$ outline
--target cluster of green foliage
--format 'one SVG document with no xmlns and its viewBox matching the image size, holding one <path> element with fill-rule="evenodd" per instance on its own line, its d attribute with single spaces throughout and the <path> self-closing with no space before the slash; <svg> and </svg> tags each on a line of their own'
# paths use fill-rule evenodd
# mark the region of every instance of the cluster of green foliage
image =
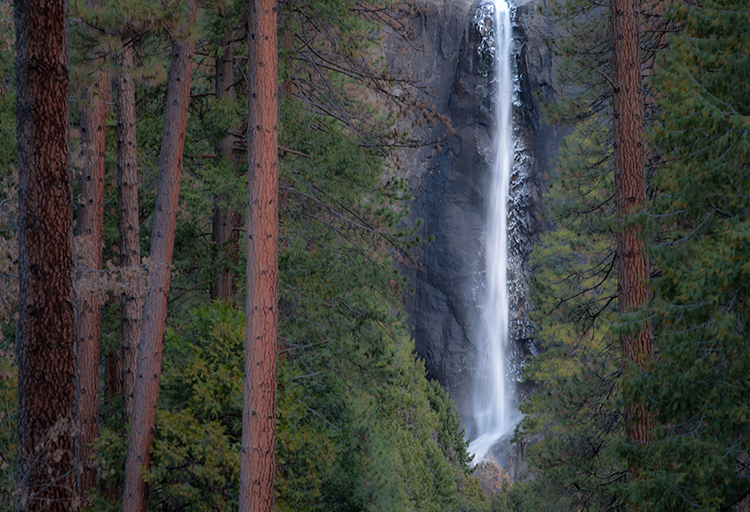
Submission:
<svg viewBox="0 0 750 512">
<path fill-rule="evenodd" d="M 393 85 L 375 39 L 379 21 L 390 4 L 367 6 L 348 0 L 333 1 L 280 2 L 280 143 L 279 352 L 276 453 L 276 509 L 281 511 L 442 510 L 485 511 L 492 504 L 471 474 L 467 442 L 453 403 L 437 383 L 428 381 L 422 363 L 415 359 L 401 301 L 407 281 L 394 268 L 394 261 L 405 262 L 420 241 L 405 225 L 410 197 L 406 183 L 387 165 L 399 101 L 384 94 Z M 172 286 L 152 467 L 148 474 L 151 511 L 236 509 L 238 497 L 244 346 L 243 282 L 235 303 L 211 303 L 208 288 L 218 268 L 232 267 L 238 277 L 244 273 L 244 248 L 234 255 L 210 242 L 211 218 L 216 207 L 244 209 L 246 181 L 243 158 L 246 91 L 241 86 L 246 70 L 243 45 L 234 43 L 236 99 L 220 103 L 214 98 L 214 62 L 226 32 L 240 33 L 247 14 L 242 3 L 203 4 L 196 31 L 198 38 L 182 178 Z M 72 3 L 71 40 L 74 83 L 84 83 L 100 56 L 113 73 L 119 69 L 113 56 L 127 43 L 135 47 L 139 169 L 141 176 L 142 255 L 148 254 L 170 46 L 168 36 L 181 23 L 173 4 L 141 1 L 92 4 Z M 101 469 L 100 493 L 91 504 L 94 510 L 118 510 L 127 444 L 119 397 L 108 397 L 101 407 L 102 422 L 95 455 Z M 12 347 L 0 346 L 0 413 L 1 494 L 11 496 L 13 479 L 15 384 Z M 118 260 L 115 132 L 108 132 L 105 210 L 105 260 Z M 119 308 L 115 294 L 103 308 L 102 355 L 119 349 Z M 216 142 L 229 131 L 236 133 L 236 159 L 212 158 Z M 2 88 L 0 123 L 13 129 L 11 81 Z M 12 66 L 11 43 L 1 62 Z M 74 97 L 72 115 L 76 124 L 79 111 Z M 2 511 L 14 504 L 0 500 Z"/>
<path fill-rule="evenodd" d="M 527 439 L 540 439 L 529 448 L 530 462 L 542 472 L 534 482 L 536 499 L 549 504 L 542 509 L 556 510 L 562 502 L 566 507 L 598 510 L 609 506 L 617 500 L 611 485 L 623 476 L 625 467 L 614 449 L 621 434 L 620 393 L 615 383 L 619 373 L 620 347 L 614 330 L 616 299 L 616 284 L 614 264 L 613 181 L 609 172 L 602 172 L 602 161 L 607 159 L 606 134 L 597 115 L 579 125 L 567 140 L 560 162 L 559 173 L 549 181 L 550 193 L 558 200 L 548 202 L 546 212 L 549 219 L 554 220 L 554 228 L 543 234 L 533 253 L 532 262 L 534 270 L 531 281 L 536 310 L 532 314 L 542 352 L 530 360 L 524 375 L 526 379 L 538 383 L 539 389 L 520 406 L 525 415 L 519 429 Z"/>
<path fill-rule="evenodd" d="M 659 115 L 651 136 L 664 162 L 654 173 L 653 186 L 658 191 L 651 207 L 653 228 L 652 263 L 659 276 L 654 282 L 653 313 L 657 351 L 652 369 L 625 382 L 645 398 L 655 415 L 653 440 L 643 451 L 642 477 L 627 488 L 635 501 L 650 503 L 650 510 L 726 510 L 750 495 L 750 332 L 750 267 L 750 56 L 750 6 L 739 0 L 707 0 L 698 5 L 680 2 L 669 3 L 668 17 L 680 30 L 671 40 L 665 63 L 654 81 Z"/>
<path fill-rule="evenodd" d="M 611 126 L 612 104 L 611 84 L 604 78 L 610 73 L 609 14 L 607 6 L 584 0 L 553 4 L 550 14 L 558 22 L 560 31 L 550 43 L 560 59 L 559 82 L 565 87 L 563 100 L 547 108 L 548 121 L 571 126 L 571 133 L 564 139 L 557 165 L 546 177 L 548 191 L 544 203 L 545 230 L 532 252 L 530 290 L 534 309 L 530 315 L 540 353 L 529 359 L 523 377 L 538 387 L 520 406 L 525 416 L 518 428 L 517 441 L 531 444 L 528 450 L 529 463 L 536 476 L 519 490 L 518 510 L 596 510 L 617 508 L 620 499 L 614 489 L 625 473 L 626 465 L 616 450 L 622 434 L 619 376 L 620 347 L 617 334 L 615 250 L 616 238 Z"/>
<path fill-rule="evenodd" d="M 639 314 L 653 323 L 655 352 L 653 362 L 642 369 L 621 373 L 619 337 L 629 319 L 617 314 L 614 268 L 615 237 L 610 125 L 611 107 L 607 81 L 609 55 L 607 29 L 595 12 L 604 8 L 593 2 L 566 2 L 559 12 L 568 31 L 554 43 L 564 56 L 562 81 L 574 98 L 549 109 L 555 121 L 571 122 L 572 134 L 566 139 L 556 171 L 549 178 L 546 212 L 549 229 L 534 250 L 533 294 L 536 310 L 532 315 L 542 353 L 530 361 L 525 376 L 539 386 L 521 407 L 526 414 L 517 438 L 530 443 L 529 460 L 534 476 L 521 490 L 520 510 L 616 510 L 631 506 L 648 510 L 727 510 L 746 502 L 750 493 L 748 407 L 750 402 L 748 334 L 748 203 L 750 155 L 750 10 L 743 0 L 710 0 L 698 3 L 677 0 L 661 3 L 655 13 L 643 13 L 642 26 L 662 29 L 644 33 L 645 65 L 651 72 L 645 84 L 651 166 L 647 169 L 651 201 L 645 214 L 649 220 L 648 240 L 653 276 L 653 301 Z M 649 444 L 634 446 L 624 437 L 621 413 L 625 394 L 647 404 L 654 423 Z M 625 479 L 628 462 L 638 468 L 637 478 Z M 669 33 L 668 45 L 659 47 L 657 38 Z"/>
</svg>

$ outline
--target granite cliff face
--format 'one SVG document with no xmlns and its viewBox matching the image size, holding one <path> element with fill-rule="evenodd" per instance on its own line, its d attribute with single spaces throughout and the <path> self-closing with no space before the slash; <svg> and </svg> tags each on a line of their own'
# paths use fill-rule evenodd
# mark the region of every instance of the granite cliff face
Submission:
<svg viewBox="0 0 750 512">
<path fill-rule="evenodd" d="M 471 393 L 482 298 L 483 242 L 491 157 L 490 146 L 493 118 L 491 61 L 482 47 L 484 25 L 481 19 L 481 0 L 440 0 L 418 4 L 423 14 L 410 21 L 415 40 L 408 44 L 394 37 L 389 43 L 389 63 L 394 72 L 422 82 L 432 94 L 425 94 L 419 99 L 432 105 L 434 112 L 449 119 L 448 126 L 423 127 L 418 124 L 410 128 L 419 138 L 437 142 L 422 148 L 402 151 L 399 155 L 404 173 L 414 193 L 412 216 L 425 220 L 421 235 L 435 239 L 423 246 L 418 268 L 405 268 L 415 292 L 407 298 L 407 307 L 412 317 L 417 353 L 425 362 L 429 375 L 439 380 L 455 400 L 470 436 L 472 410 Z M 541 118 L 541 102 L 553 99 L 555 94 L 552 55 L 545 41 L 552 34 L 553 26 L 541 13 L 546 0 L 530 0 L 514 8 L 514 39 L 518 78 L 514 103 L 514 116 L 516 127 L 516 162 L 511 184 L 512 213 L 509 219 L 512 242 L 510 279 L 514 298 L 512 304 L 511 335 L 515 342 L 518 365 L 531 348 L 530 334 L 526 320 L 527 304 L 525 278 L 528 272 L 528 257 L 539 226 L 538 215 L 542 185 L 542 176 L 557 148 L 559 130 L 544 124 Z"/>
</svg>

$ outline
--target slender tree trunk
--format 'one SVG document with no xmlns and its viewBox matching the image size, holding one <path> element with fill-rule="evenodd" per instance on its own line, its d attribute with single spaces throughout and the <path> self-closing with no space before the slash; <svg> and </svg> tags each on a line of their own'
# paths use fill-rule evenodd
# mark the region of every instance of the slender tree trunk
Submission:
<svg viewBox="0 0 750 512">
<path fill-rule="evenodd" d="M 148 488 L 142 476 L 150 467 L 150 450 L 154 436 L 165 329 L 179 194 L 179 185 L 187 120 L 194 45 L 192 30 L 197 14 L 196 0 L 190 0 L 191 34 L 183 40 L 174 41 L 167 92 L 167 97 L 154 218 L 141 340 L 139 344 L 132 417 L 130 424 L 129 441 L 123 497 L 123 512 L 146 512 Z"/>
<path fill-rule="evenodd" d="M 239 248 L 239 231 L 241 219 L 240 213 L 228 207 L 216 206 L 214 213 L 212 227 L 212 241 L 220 247 L 219 254 L 219 260 L 223 262 L 230 261 L 236 261 Z M 216 97 L 217 103 L 234 101 L 235 96 L 233 88 L 233 66 L 231 44 L 233 33 L 229 32 L 222 38 L 222 53 L 216 61 Z M 236 288 L 235 277 L 226 264 L 216 275 L 211 287 L 211 298 L 226 301 L 232 300 L 236 294 Z M 234 136 L 229 134 L 217 143 L 216 148 L 217 158 L 229 162 L 233 161 Z M 226 198 L 220 197 L 217 201 L 222 202 Z"/>
<path fill-rule="evenodd" d="M 121 317 L 122 335 L 121 354 L 123 409 L 125 422 L 129 422 L 133 411 L 133 398 L 136 370 L 136 356 L 141 334 L 143 307 L 140 286 L 140 236 L 138 192 L 139 184 L 137 165 L 137 150 L 135 104 L 135 89 L 132 73 L 134 51 L 132 46 L 126 46 L 119 57 L 119 67 L 116 82 L 117 95 L 116 104 L 117 111 L 119 219 L 120 251 L 120 266 L 130 279 L 129 287 L 121 297 Z"/>
<path fill-rule="evenodd" d="M 117 57 L 117 72 L 114 81 L 117 122 L 117 174 L 118 178 L 120 270 L 129 283 L 120 298 L 122 336 L 120 349 L 112 351 L 107 358 L 107 391 L 110 398 L 121 394 L 123 403 L 122 415 L 124 423 L 128 426 L 132 415 L 135 378 L 136 355 L 141 333 L 143 306 L 140 273 L 140 231 L 139 216 L 136 121 L 135 112 L 135 86 L 132 74 L 134 51 L 132 46 L 126 45 Z M 122 496 L 123 485 L 116 485 L 106 489 L 107 497 L 114 502 Z"/>
<path fill-rule="evenodd" d="M 104 72 L 100 72 L 96 83 L 85 93 L 84 100 L 86 105 L 81 114 L 81 141 L 83 152 L 83 164 L 80 172 L 77 227 L 78 243 L 82 244 L 76 277 L 77 294 L 76 301 L 76 351 L 77 361 L 76 382 L 78 434 L 76 445 L 76 457 L 78 464 L 77 479 L 78 491 L 82 506 L 86 506 L 86 494 L 97 485 L 97 467 L 91 457 L 92 451 L 91 445 L 98 434 L 100 319 L 101 306 L 96 284 L 102 264 L 103 234 L 103 206 L 104 194 L 106 109 L 105 100 L 106 88 Z"/>
<path fill-rule="evenodd" d="M 106 396 L 108 401 L 110 401 L 117 396 L 122 394 L 122 354 L 121 350 L 115 350 L 106 355 L 106 366 L 105 370 L 106 378 Z"/>
<path fill-rule="evenodd" d="M 249 38 L 248 65 L 249 87 L 248 152 L 247 295 L 243 419 L 240 485 L 240 512 L 271 512 L 273 506 L 277 333 L 278 148 L 277 89 L 277 17 L 276 0 L 251 0 L 249 6 Z"/>
<path fill-rule="evenodd" d="M 19 181 L 19 281 L 20 285 L 17 342 L 19 380 L 18 407 L 17 511 L 43 510 L 52 512 L 73 510 L 75 506 L 73 425 L 75 401 L 75 352 L 72 233 L 72 193 L 68 143 L 69 92 L 68 23 L 68 3 L 60 0 L 15 0 L 17 101 L 17 133 Z"/>
<path fill-rule="evenodd" d="M 110 415 L 122 414 L 122 411 L 116 411 L 111 407 L 112 399 L 122 394 L 122 357 L 121 350 L 114 350 L 107 355 L 106 360 L 106 389 Z M 123 489 L 122 485 L 113 485 L 109 482 L 103 482 L 103 488 L 104 494 L 110 501 L 114 502 L 121 498 Z M 108 304 L 109 308 L 113 305 Z M 125 429 L 122 433 L 126 433 Z"/>
<path fill-rule="evenodd" d="M 234 102 L 235 96 L 233 85 L 233 55 L 231 45 L 233 33 L 230 30 L 222 39 L 222 51 L 220 57 L 216 59 L 216 89 L 215 94 L 217 103 L 226 102 Z M 232 159 L 235 137 L 229 134 L 218 142 L 216 148 L 218 156 L 228 160 Z"/>
<path fill-rule="evenodd" d="M 643 137 L 644 119 L 639 32 L 639 0 L 611 0 L 612 34 L 612 61 L 614 85 L 614 146 L 616 201 L 617 216 L 620 225 L 617 240 L 617 265 L 619 309 L 623 314 L 645 305 L 649 301 L 648 263 L 646 257 L 642 223 L 633 222 L 632 216 L 641 212 L 645 206 L 646 183 L 645 176 L 645 150 Z M 653 353 L 650 324 L 644 323 L 631 334 L 623 335 L 621 342 L 623 366 L 625 370 L 629 365 L 645 366 L 650 360 Z M 625 408 L 626 433 L 633 443 L 647 443 L 650 438 L 650 418 L 644 403 Z M 629 470 L 632 475 L 638 473 L 631 460 Z"/>
</svg>

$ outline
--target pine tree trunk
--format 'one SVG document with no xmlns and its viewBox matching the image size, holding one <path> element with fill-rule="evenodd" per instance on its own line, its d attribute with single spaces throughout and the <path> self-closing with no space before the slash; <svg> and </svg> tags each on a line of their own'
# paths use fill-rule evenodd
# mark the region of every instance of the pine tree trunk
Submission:
<svg viewBox="0 0 750 512">
<path fill-rule="evenodd" d="M 172 51 L 159 170 L 149 266 L 143 318 L 142 335 L 138 351 L 132 417 L 130 424 L 129 441 L 123 497 L 123 512 L 146 512 L 148 487 L 142 476 L 150 467 L 150 449 L 154 437 L 164 338 L 179 195 L 179 185 L 187 121 L 194 48 L 194 38 L 192 34 L 185 39 L 174 42 Z M 190 1 L 191 30 L 197 15 L 197 8 L 195 0 Z"/>
<path fill-rule="evenodd" d="M 134 51 L 132 46 L 126 46 L 120 55 L 118 75 L 116 80 L 117 96 L 117 124 L 119 216 L 120 254 L 120 267 L 131 278 L 128 288 L 121 298 L 121 320 L 122 332 L 121 355 L 123 405 L 124 421 L 129 422 L 133 409 L 133 398 L 136 370 L 136 356 L 141 334 L 143 306 L 139 283 L 140 265 L 140 234 L 138 194 L 139 188 L 137 165 L 137 150 L 135 104 L 135 88 L 132 73 Z"/>
<path fill-rule="evenodd" d="M 107 354 L 105 371 L 106 377 L 106 396 L 108 401 L 110 401 L 122 393 L 122 354 L 121 350 L 115 350 Z"/>
<path fill-rule="evenodd" d="M 101 306 L 96 284 L 102 264 L 103 234 L 103 211 L 104 193 L 106 108 L 105 101 L 106 87 L 104 74 L 100 73 L 99 78 L 84 96 L 84 108 L 81 113 L 81 141 L 83 152 L 82 165 L 79 180 L 77 235 L 81 253 L 76 274 L 77 295 L 76 299 L 77 419 L 80 431 L 76 443 L 76 457 L 78 464 L 77 480 L 79 497 L 82 507 L 86 505 L 85 495 L 97 485 L 97 466 L 91 458 L 92 450 L 90 446 L 98 435 L 100 320 Z"/>
<path fill-rule="evenodd" d="M 214 212 L 212 227 L 212 241 L 219 246 L 219 262 L 236 261 L 239 248 L 239 231 L 241 219 L 239 212 L 227 207 L 217 206 Z M 222 43 L 222 53 L 216 61 L 216 102 L 234 102 L 233 77 L 233 66 L 231 45 L 232 35 L 231 31 L 224 36 Z M 216 300 L 229 301 L 233 299 L 236 293 L 236 287 L 235 278 L 231 270 L 225 265 L 216 275 L 211 287 L 211 298 Z M 230 133 L 216 144 L 216 149 L 217 158 L 230 163 L 233 159 L 234 137 Z M 220 196 L 219 202 L 226 199 Z"/>
<path fill-rule="evenodd" d="M 20 288 L 17 333 L 18 373 L 18 409 L 17 510 L 69 511 L 75 508 L 73 427 L 75 402 L 75 352 L 72 233 L 72 193 L 68 143 L 69 60 L 68 55 L 68 4 L 64 1 L 17 0 L 15 4 L 17 101 L 17 135 L 19 182 L 19 278 Z"/>
<path fill-rule="evenodd" d="M 249 8 L 249 47 L 248 51 L 249 105 L 248 129 L 247 294 L 243 419 L 240 485 L 240 512 L 271 512 L 273 505 L 277 332 L 278 153 L 276 11 L 276 0 L 251 0 Z"/>
<path fill-rule="evenodd" d="M 105 371 L 106 377 L 106 392 L 108 411 L 110 416 L 120 415 L 122 418 L 123 410 L 117 411 L 112 407 L 113 399 L 122 394 L 122 352 L 120 346 L 120 350 L 115 349 L 108 354 L 106 358 L 106 367 Z M 114 485 L 109 481 L 103 481 L 102 484 L 104 495 L 112 502 L 118 501 L 122 497 L 123 485 Z M 114 307 L 114 303 L 108 303 L 106 307 Z M 123 429 L 123 433 L 127 435 L 127 430 Z"/>
<path fill-rule="evenodd" d="M 614 144 L 616 207 L 619 226 L 617 241 L 617 266 L 619 311 L 625 313 L 645 305 L 649 299 L 649 277 L 642 223 L 632 221 L 632 216 L 643 211 L 646 197 L 645 150 L 643 137 L 644 119 L 639 32 L 639 0 L 611 0 L 612 34 L 612 63 L 615 88 L 613 104 L 614 110 Z M 653 353 L 650 324 L 644 323 L 631 334 L 623 336 L 621 341 L 623 369 L 632 364 L 643 366 L 650 360 Z M 636 444 L 649 442 L 650 418 L 644 404 L 626 407 L 625 416 L 626 432 L 631 441 Z M 631 462 L 629 469 L 631 476 L 638 472 Z"/>
</svg>

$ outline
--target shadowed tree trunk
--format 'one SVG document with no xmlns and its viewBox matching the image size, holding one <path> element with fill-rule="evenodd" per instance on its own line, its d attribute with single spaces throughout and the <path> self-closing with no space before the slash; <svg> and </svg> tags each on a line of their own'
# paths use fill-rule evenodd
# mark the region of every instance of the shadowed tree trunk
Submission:
<svg viewBox="0 0 750 512">
<path fill-rule="evenodd" d="M 102 266 L 103 234 L 103 208 L 104 192 L 106 109 L 105 100 L 106 88 L 104 72 L 98 72 L 97 82 L 84 94 L 84 108 L 81 113 L 81 124 L 82 166 L 79 178 L 77 232 L 80 254 L 76 276 L 77 295 L 76 300 L 76 348 L 77 364 L 76 379 L 77 419 L 80 430 L 76 441 L 76 458 L 78 462 L 77 483 L 82 506 L 86 505 L 86 494 L 97 485 L 97 467 L 91 457 L 92 451 L 91 445 L 98 434 L 98 428 L 100 328 L 101 306 L 96 282 Z"/>
<path fill-rule="evenodd" d="M 277 332 L 278 148 L 277 89 L 277 19 L 276 0 L 251 0 L 249 5 L 248 62 L 249 89 L 248 144 L 247 269 L 247 293 L 243 419 L 239 511 L 271 512 L 273 505 Z"/>
<path fill-rule="evenodd" d="M 194 45 L 193 28 L 197 14 L 196 1 L 190 0 L 190 20 L 189 35 L 173 44 L 167 94 L 166 105 L 151 245 L 149 269 L 145 299 L 141 341 L 138 349 L 132 418 L 130 423 L 128 451 L 123 496 L 123 512 L 146 512 L 148 487 L 142 476 L 150 467 L 150 449 L 154 436 L 169 291 L 179 194 L 179 185 L 187 120 Z"/>
<path fill-rule="evenodd" d="M 73 425 L 75 400 L 75 352 L 72 233 L 72 193 L 68 143 L 69 60 L 68 55 L 68 3 L 61 0 L 17 0 L 15 4 L 17 101 L 17 134 L 19 185 L 19 308 L 17 329 L 18 383 L 18 407 L 17 511 L 68 511 L 75 509 Z"/>
<path fill-rule="evenodd" d="M 141 321 L 143 310 L 142 290 L 141 290 L 139 205 L 138 201 L 139 183 L 137 171 L 137 151 L 135 105 L 135 89 L 132 74 L 134 49 L 127 44 L 117 58 L 117 72 L 113 81 L 117 116 L 117 185 L 119 201 L 119 229 L 120 271 L 127 284 L 120 297 L 121 329 L 122 337 L 119 349 L 112 350 L 107 356 L 106 362 L 107 396 L 111 399 L 122 394 L 123 407 L 121 412 L 124 422 L 127 426 L 132 415 L 136 357 L 137 349 L 141 333 Z M 119 499 L 123 491 L 122 484 L 106 488 L 107 497 L 112 501 Z"/>
<path fill-rule="evenodd" d="M 105 370 L 106 378 L 106 396 L 108 401 L 121 394 L 122 392 L 122 355 L 121 350 L 115 350 L 107 354 L 106 359 L 106 366 Z"/>
<path fill-rule="evenodd" d="M 643 136 L 644 120 L 639 31 L 639 0 L 611 0 L 612 36 L 612 61 L 614 85 L 614 145 L 616 206 L 619 228 L 617 239 L 617 266 L 619 311 L 625 313 L 645 305 L 649 299 L 648 264 L 646 257 L 642 223 L 633 221 L 632 216 L 644 211 L 646 187 L 645 168 L 645 150 Z M 650 324 L 644 322 L 631 333 L 623 336 L 621 342 L 623 370 L 632 364 L 643 366 L 649 362 L 653 353 Z M 626 432 L 630 440 L 636 444 L 649 442 L 650 417 L 644 403 L 628 406 L 624 412 Z M 630 460 L 629 469 L 631 476 L 637 474 L 637 468 Z"/>
<path fill-rule="evenodd" d="M 212 225 L 212 241 L 219 246 L 219 258 L 220 262 L 236 261 L 239 248 L 239 231 L 241 220 L 240 213 L 228 207 L 219 205 L 215 208 Z M 220 57 L 216 61 L 216 97 L 217 103 L 234 101 L 232 52 L 231 48 L 232 34 L 230 30 L 222 39 L 222 51 Z M 226 264 L 217 273 L 211 287 L 211 298 L 226 301 L 232 300 L 236 293 L 235 277 Z M 233 161 L 234 136 L 229 134 L 217 143 L 216 148 L 217 158 L 229 162 Z M 220 203 L 226 198 L 219 198 Z"/>
<path fill-rule="evenodd" d="M 132 74 L 134 51 L 132 46 L 126 46 L 119 57 L 119 67 L 116 82 L 117 96 L 116 100 L 117 116 L 117 125 L 119 216 L 120 264 L 122 269 L 130 278 L 129 286 L 121 298 L 121 321 L 122 331 L 121 360 L 123 407 L 125 422 L 130 421 L 133 409 L 133 394 L 136 371 L 136 356 L 141 334 L 141 324 L 143 309 L 139 283 L 140 263 L 140 235 L 138 194 L 139 188 L 137 165 L 137 148 L 135 106 L 135 87 Z"/>
</svg>

